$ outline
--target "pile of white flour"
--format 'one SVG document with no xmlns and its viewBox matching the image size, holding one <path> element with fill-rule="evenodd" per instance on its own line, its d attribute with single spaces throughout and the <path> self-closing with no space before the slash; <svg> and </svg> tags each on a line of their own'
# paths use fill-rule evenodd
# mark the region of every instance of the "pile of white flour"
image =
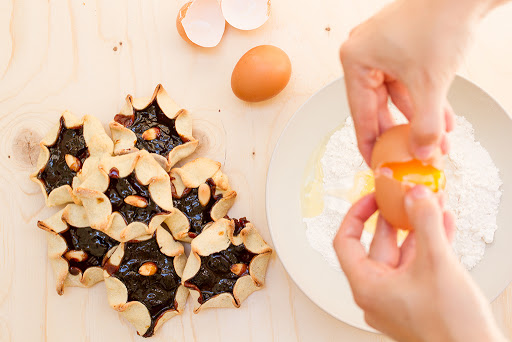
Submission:
<svg viewBox="0 0 512 342">
<path fill-rule="evenodd" d="M 470 271 L 482 258 L 487 244 L 492 242 L 497 228 L 496 219 L 501 196 L 500 187 L 502 183 L 497 169 L 487 151 L 475 140 L 473 126 L 463 117 L 456 117 L 456 129 L 449 135 L 451 150 L 445 164 L 447 202 L 446 206 L 455 213 L 457 229 L 453 244 L 453 249 L 463 265 Z M 325 193 L 323 213 L 315 217 L 303 219 L 307 225 L 307 237 L 312 247 L 323 255 L 327 262 L 336 269 L 340 268 L 332 243 L 334 237 L 343 218 L 351 205 L 349 201 L 328 194 L 352 189 L 356 173 L 368 169 L 358 150 L 352 121 L 349 117 L 344 126 L 331 136 L 321 161 L 324 176 L 323 181 Z M 371 244 L 372 234 L 364 231 L 360 242 L 367 248 Z M 397 121 L 404 121 L 396 114 Z"/>
</svg>

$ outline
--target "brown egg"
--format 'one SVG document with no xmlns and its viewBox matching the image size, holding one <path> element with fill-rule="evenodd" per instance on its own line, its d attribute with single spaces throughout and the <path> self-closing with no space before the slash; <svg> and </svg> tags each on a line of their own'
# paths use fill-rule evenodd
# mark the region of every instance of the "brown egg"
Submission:
<svg viewBox="0 0 512 342">
<path fill-rule="evenodd" d="M 405 210 L 404 198 L 407 191 L 416 185 L 421 184 L 426 186 L 436 193 L 443 190 L 446 182 L 443 170 L 443 157 L 439 148 L 428 161 L 420 161 L 415 159 L 409 148 L 410 125 L 399 125 L 388 130 L 379 137 L 374 147 L 372 154 L 371 166 L 374 171 L 376 200 L 381 214 L 393 227 L 408 230 L 412 229 Z"/>
<path fill-rule="evenodd" d="M 289 58 L 284 51 L 274 46 L 268 45 L 261 45 L 250 50 L 240 58 L 233 71 L 231 81 L 232 90 L 237 97 L 245 101 L 252 102 L 257 102 L 269 99 L 277 95 L 285 88 L 289 81 L 291 74 L 291 63 Z"/>
</svg>

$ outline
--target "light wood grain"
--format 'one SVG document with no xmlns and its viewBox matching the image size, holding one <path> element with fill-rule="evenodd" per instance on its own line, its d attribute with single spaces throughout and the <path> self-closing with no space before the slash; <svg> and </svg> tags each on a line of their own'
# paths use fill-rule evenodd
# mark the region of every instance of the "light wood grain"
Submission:
<svg viewBox="0 0 512 342">
<path fill-rule="evenodd" d="M 246 216 L 254 222 L 266 240 L 270 241 L 265 215 L 265 177 L 272 150 L 287 121 L 303 102 L 317 90 L 342 74 L 337 55 L 339 46 L 353 27 L 386 3 L 378 0 L 353 1 L 343 0 L 277 0 L 272 3 L 272 17 L 261 29 L 245 33 L 229 27 L 218 48 L 208 50 L 191 47 L 180 39 L 175 28 L 175 15 L 185 0 L 138 1 L 130 0 L 87 1 L 71 0 L 0 0 L 0 196 L 2 200 L 0 226 L 0 341 L 140 341 L 133 329 L 108 307 L 104 286 L 100 284 L 91 289 L 67 289 L 61 298 L 55 293 L 54 278 L 47 260 L 44 233 L 36 228 L 35 221 L 49 217 L 54 210 L 46 208 L 38 187 L 27 179 L 37 159 L 38 141 L 66 108 L 79 115 L 87 113 L 95 115 L 106 124 L 120 108 L 127 93 L 139 96 L 150 95 L 157 83 L 162 83 L 175 100 L 194 114 L 195 130 L 202 143 L 198 154 L 215 158 L 224 163 L 224 168 L 239 196 L 232 212 L 232 216 Z M 278 258 L 274 256 L 270 265 L 265 289 L 254 294 L 237 310 L 208 310 L 195 316 L 188 307 L 183 315 L 167 322 L 151 341 L 388 341 L 384 337 L 355 329 L 332 318 L 307 299 L 288 277 Z M 493 13 L 483 22 L 461 72 L 489 92 L 512 114 L 511 80 L 512 76 L 512 4 Z M 275 44 L 285 50 L 292 60 L 293 74 L 289 85 L 277 98 L 258 104 L 247 104 L 236 99 L 230 89 L 230 74 L 238 58 L 250 48 L 263 43 Z M 507 334 L 512 337 L 512 286 L 492 304 L 497 320 Z"/>
</svg>

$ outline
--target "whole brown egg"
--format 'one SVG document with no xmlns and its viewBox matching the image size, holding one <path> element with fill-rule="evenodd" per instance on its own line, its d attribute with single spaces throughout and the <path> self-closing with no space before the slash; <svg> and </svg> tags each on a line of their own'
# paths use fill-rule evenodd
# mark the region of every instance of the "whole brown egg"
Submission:
<svg viewBox="0 0 512 342">
<path fill-rule="evenodd" d="M 233 71 L 231 81 L 231 86 L 234 93 L 237 97 L 245 101 L 252 102 L 257 102 L 269 99 L 280 93 L 286 86 L 290 80 L 291 72 L 291 63 L 289 58 L 285 52 L 279 48 L 271 45 L 261 45 L 250 50 L 242 56 L 236 65 Z"/>
</svg>

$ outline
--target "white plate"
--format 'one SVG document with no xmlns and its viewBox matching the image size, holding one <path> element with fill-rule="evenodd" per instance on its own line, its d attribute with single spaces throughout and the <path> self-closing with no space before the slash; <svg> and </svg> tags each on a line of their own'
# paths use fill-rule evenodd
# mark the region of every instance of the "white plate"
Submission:
<svg viewBox="0 0 512 342">
<path fill-rule="evenodd" d="M 288 273 L 302 291 L 315 303 L 329 314 L 344 322 L 365 330 L 373 331 L 364 321 L 362 312 L 353 301 L 348 283 L 344 275 L 330 267 L 321 255 L 312 248 L 306 238 L 306 227 L 302 220 L 300 197 L 303 180 L 304 171 L 311 156 L 325 138 L 337 127 L 341 126 L 349 114 L 343 79 L 339 79 L 321 90 L 308 100 L 289 121 L 276 146 L 268 169 L 266 197 L 267 220 L 276 251 Z M 453 83 L 448 98 L 456 113 L 465 116 L 474 126 L 476 139 L 487 149 L 498 168 L 503 181 L 503 194 L 498 217 L 498 229 L 495 235 L 495 242 L 488 246 L 483 260 L 470 272 L 490 301 L 494 300 L 512 280 L 512 174 L 512 122 L 503 109 L 485 92 L 467 80 L 457 77 Z"/>
</svg>

